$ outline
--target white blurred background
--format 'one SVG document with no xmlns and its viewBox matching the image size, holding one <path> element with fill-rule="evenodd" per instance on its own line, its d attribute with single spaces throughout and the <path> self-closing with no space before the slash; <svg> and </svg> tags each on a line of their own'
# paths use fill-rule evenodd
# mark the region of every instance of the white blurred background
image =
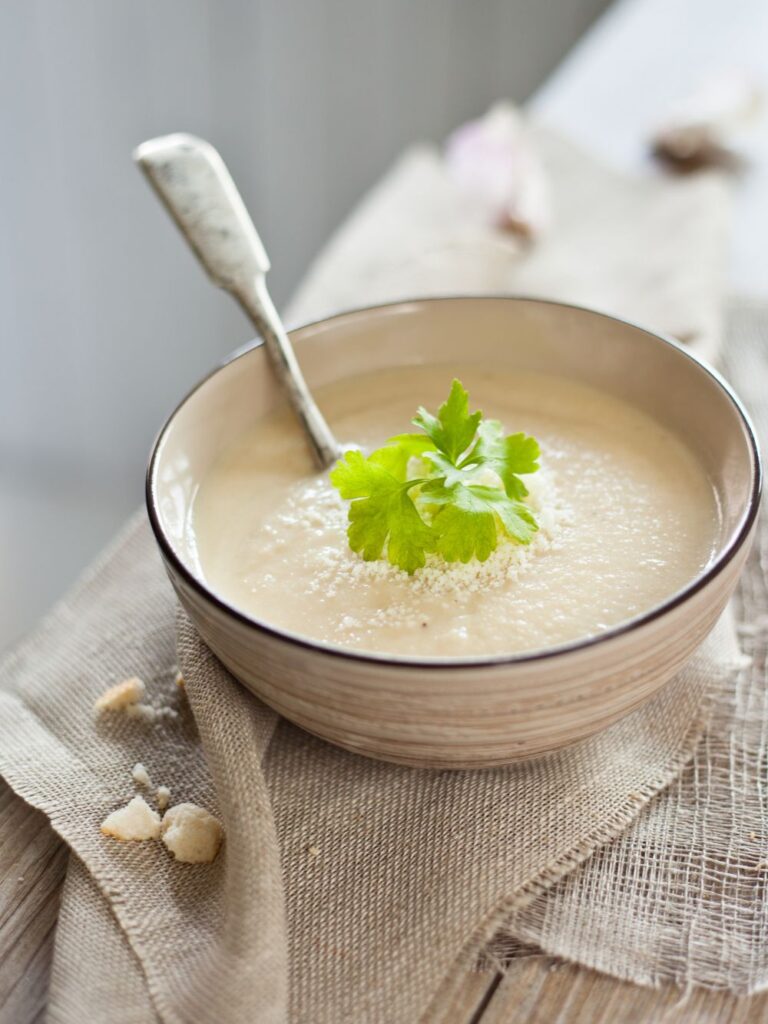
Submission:
<svg viewBox="0 0 768 1024">
<path fill-rule="evenodd" d="M 242 190 L 274 264 L 269 286 L 282 304 L 330 232 L 408 142 L 441 137 L 503 96 L 521 102 L 536 88 L 605 5 L 604 0 L 158 0 L 5 0 L 0 6 L 0 596 L 0 649 L 27 630 L 141 501 L 145 458 L 160 422 L 189 385 L 251 332 L 229 298 L 209 285 L 129 158 L 132 148 L 146 137 L 178 130 L 201 134 L 220 148 Z"/>
</svg>

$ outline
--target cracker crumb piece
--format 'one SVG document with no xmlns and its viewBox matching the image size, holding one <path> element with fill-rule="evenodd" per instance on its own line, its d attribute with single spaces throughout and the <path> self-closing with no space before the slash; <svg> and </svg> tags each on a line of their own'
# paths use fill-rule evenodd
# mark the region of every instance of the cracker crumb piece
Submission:
<svg viewBox="0 0 768 1024">
<path fill-rule="evenodd" d="M 167 706 L 162 706 L 157 708 L 147 703 L 137 703 L 129 706 L 125 709 L 125 713 L 130 717 L 141 720 L 150 724 L 154 724 L 165 719 L 172 721 L 178 719 L 178 713 L 174 708 Z"/>
<path fill-rule="evenodd" d="M 108 815 L 101 825 L 100 829 L 103 834 L 114 838 L 120 841 L 141 841 L 158 838 L 160 834 L 161 822 L 159 814 L 149 806 L 141 796 L 135 796 L 126 806 L 115 811 Z"/>
<path fill-rule="evenodd" d="M 158 808 L 163 811 L 167 808 L 170 801 L 171 790 L 165 786 L 159 786 L 156 791 L 156 800 Z"/>
<path fill-rule="evenodd" d="M 177 861 L 188 863 L 208 863 L 214 860 L 218 852 L 223 836 L 223 830 L 218 820 L 205 809 L 190 803 L 183 803 L 170 808 L 163 817 L 161 838 Z"/>
<path fill-rule="evenodd" d="M 320 852 L 319 847 L 314 844 L 308 844 L 306 848 L 306 852 L 313 858 L 318 856 Z"/>
<path fill-rule="evenodd" d="M 183 676 L 180 670 L 177 670 L 175 676 L 175 683 L 178 688 L 184 689 L 185 685 L 185 681 Z"/>
<path fill-rule="evenodd" d="M 144 697 L 146 690 L 144 682 L 139 677 L 130 677 L 106 690 L 96 701 L 94 706 L 97 711 L 117 711 L 127 709 L 135 705 Z"/>
<path fill-rule="evenodd" d="M 132 780 L 138 785 L 147 788 L 151 788 L 151 780 L 146 768 L 142 763 L 136 763 L 132 771 Z"/>
<path fill-rule="evenodd" d="M 157 710 L 152 706 L 145 703 L 135 703 L 125 708 L 126 714 L 130 717 L 142 720 L 151 723 L 155 723 L 157 716 Z"/>
</svg>

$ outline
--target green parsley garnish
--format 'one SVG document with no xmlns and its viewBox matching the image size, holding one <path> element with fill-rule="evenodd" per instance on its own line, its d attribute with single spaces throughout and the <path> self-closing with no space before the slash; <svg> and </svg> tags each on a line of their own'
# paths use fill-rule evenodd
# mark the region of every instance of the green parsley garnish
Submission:
<svg viewBox="0 0 768 1024">
<path fill-rule="evenodd" d="M 529 494 L 519 475 L 538 471 L 539 446 L 535 439 L 520 433 L 505 436 L 501 422 L 483 419 L 481 411 L 469 412 L 469 396 L 460 381 L 454 379 L 449 396 L 435 416 L 421 407 L 412 422 L 424 432 L 397 435 L 367 457 L 357 450 L 348 451 L 332 470 L 329 478 L 343 498 L 350 501 L 348 536 L 350 547 L 367 561 L 384 558 L 410 574 L 425 564 L 427 553 L 436 553 L 448 562 L 485 561 L 498 545 L 500 535 L 522 544 L 529 544 L 538 527 L 530 509 L 522 500 Z M 420 470 L 415 476 L 408 476 L 412 459 Z M 500 485 L 488 481 L 487 469 L 492 470 Z"/>
</svg>

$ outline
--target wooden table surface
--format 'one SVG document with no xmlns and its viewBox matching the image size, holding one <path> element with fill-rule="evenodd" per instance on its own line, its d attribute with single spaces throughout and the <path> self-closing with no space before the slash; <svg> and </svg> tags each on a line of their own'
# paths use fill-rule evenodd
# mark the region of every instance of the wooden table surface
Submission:
<svg viewBox="0 0 768 1024">
<path fill-rule="evenodd" d="M 715 0 L 622 0 L 596 25 L 529 105 L 537 114 L 615 164 L 629 169 L 644 163 L 643 135 L 667 100 L 676 98 L 708 70 L 737 63 L 761 74 L 768 89 L 768 64 L 761 58 L 768 49 L 768 5 L 762 0 L 741 0 L 736 4 Z M 685 993 L 675 987 L 651 991 L 531 952 L 514 961 L 505 975 L 468 973 L 449 1024 L 630 1024 L 679 1024 L 768 1023 L 768 994 L 747 998 L 698 990 Z M 22 802 L 0 780 L 0 1024 L 29 1024 L 43 1020 L 61 886 L 68 854 L 43 815 Z M 729 274 L 734 289 L 768 295 L 768 280 L 765 276 L 760 225 L 768 222 L 768 131 L 755 146 L 756 167 L 739 188 Z"/>
</svg>

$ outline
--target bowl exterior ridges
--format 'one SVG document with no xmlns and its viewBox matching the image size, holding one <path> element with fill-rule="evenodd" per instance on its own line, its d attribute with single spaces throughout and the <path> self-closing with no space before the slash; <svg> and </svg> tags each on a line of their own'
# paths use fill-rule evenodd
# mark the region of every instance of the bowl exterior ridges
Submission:
<svg viewBox="0 0 768 1024">
<path fill-rule="evenodd" d="M 643 704 L 682 668 L 713 628 L 732 594 L 752 540 L 751 535 L 722 570 L 692 596 L 666 614 L 603 642 L 536 659 L 463 666 L 433 664 L 427 667 L 354 658 L 299 644 L 233 617 L 191 585 L 167 561 L 166 566 L 180 600 L 206 643 L 238 680 L 280 714 L 310 732 L 355 753 L 410 766 L 459 769 L 498 766 L 543 755 L 580 741 L 610 725 Z"/>
<path fill-rule="evenodd" d="M 734 589 L 751 541 L 761 493 L 761 463 L 754 430 L 739 400 L 720 376 L 674 341 L 638 325 L 574 305 L 507 295 L 413 300 L 339 314 L 291 332 L 307 379 L 312 387 L 397 366 L 448 365 L 459 360 L 562 375 L 607 391 L 647 412 L 687 443 L 712 481 L 721 517 L 710 564 L 681 590 L 630 623 L 620 624 L 599 637 L 522 658 L 485 658 L 453 666 L 392 660 L 330 650 L 250 618 L 206 584 L 194 547 L 186 542 L 198 483 L 226 445 L 279 405 L 263 345 L 247 345 L 192 389 L 167 420 L 154 446 L 147 473 L 147 505 L 151 524 L 180 599 L 209 646 L 247 687 L 296 724 L 352 751 L 400 763 L 440 768 L 492 766 L 541 755 L 578 741 L 611 724 L 646 701 L 685 664 L 717 620 Z"/>
</svg>

